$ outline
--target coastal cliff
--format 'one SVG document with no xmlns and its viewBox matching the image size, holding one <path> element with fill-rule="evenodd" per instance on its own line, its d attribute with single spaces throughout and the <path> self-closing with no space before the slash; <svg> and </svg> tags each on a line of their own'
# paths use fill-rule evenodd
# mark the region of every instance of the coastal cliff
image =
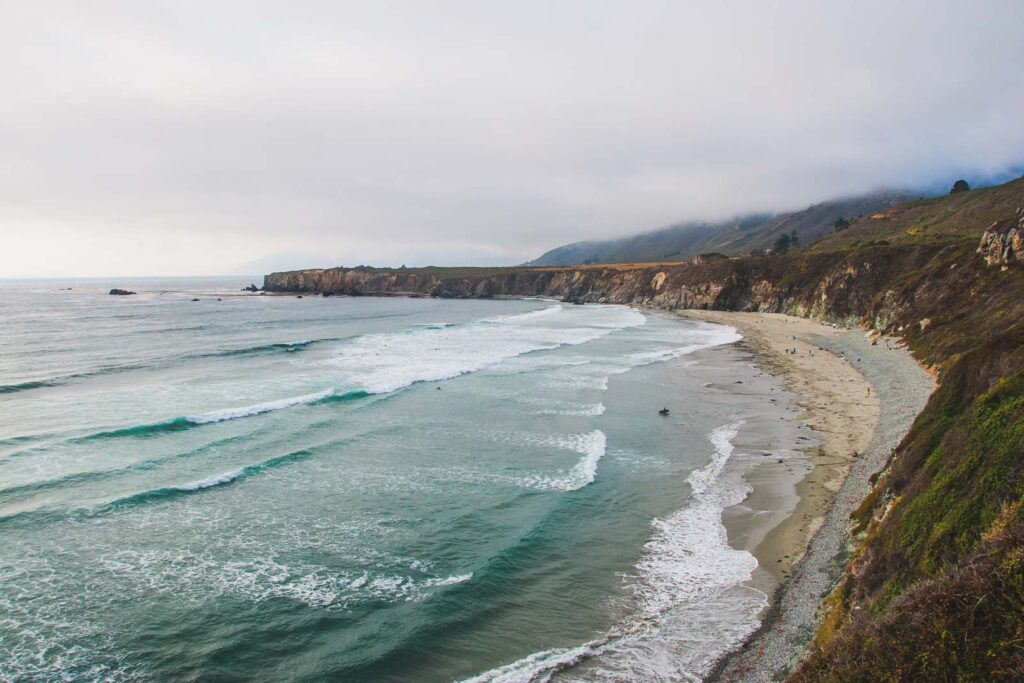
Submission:
<svg viewBox="0 0 1024 683">
<path fill-rule="evenodd" d="M 816 319 L 857 324 L 914 340 L 921 338 L 921 358 L 931 365 L 963 347 L 963 338 L 943 338 L 943 328 L 962 321 L 963 315 L 975 319 L 979 328 L 993 329 L 1010 321 L 986 316 L 984 308 L 973 307 L 961 299 L 969 293 L 996 303 L 1008 292 L 977 251 L 977 242 L 963 241 L 916 245 L 878 245 L 833 252 L 797 252 L 782 256 L 697 258 L 683 263 L 534 268 L 315 269 L 267 274 L 263 283 L 267 292 L 337 295 L 418 296 L 463 298 L 505 296 L 543 296 L 575 302 L 629 304 L 659 308 L 782 312 Z"/>
<path fill-rule="evenodd" d="M 1024 677 L 1024 437 L 1024 263 L 1021 259 L 1022 211 L 1006 207 L 1024 205 L 1024 182 L 1018 180 L 1000 187 L 911 204 L 865 218 L 809 248 L 787 254 L 728 258 L 713 255 L 679 263 L 490 269 L 331 269 L 269 274 L 263 283 L 266 291 L 354 295 L 404 295 L 450 297 L 545 296 L 580 303 L 616 303 L 655 307 L 778 312 L 856 325 L 906 339 L 915 357 L 935 373 L 940 385 L 852 518 L 841 578 L 821 606 L 819 631 L 791 677 L 795 680 L 1019 680 Z"/>
</svg>

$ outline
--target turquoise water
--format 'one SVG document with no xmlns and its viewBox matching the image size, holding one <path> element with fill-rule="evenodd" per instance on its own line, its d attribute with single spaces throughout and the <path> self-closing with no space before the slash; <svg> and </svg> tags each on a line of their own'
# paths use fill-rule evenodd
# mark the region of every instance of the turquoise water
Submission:
<svg viewBox="0 0 1024 683">
<path fill-rule="evenodd" d="M 497 680 L 685 678 L 748 630 L 764 599 L 738 587 L 754 567 L 753 557 L 725 546 L 720 510 L 743 499 L 744 489 L 721 478 L 739 422 L 725 404 L 709 400 L 686 370 L 700 350 L 737 339 L 729 328 L 673 319 L 618 306 L 572 306 L 549 301 L 238 296 L 241 280 L 0 283 L 0 676 L 16 680 L 123 680 L 406 681 Z M 107 296 L 112 286 L 129 286 L 139 296 Z M 656 415 L 662 404 L 674 408 L 668 419 Z"/>
</svg>

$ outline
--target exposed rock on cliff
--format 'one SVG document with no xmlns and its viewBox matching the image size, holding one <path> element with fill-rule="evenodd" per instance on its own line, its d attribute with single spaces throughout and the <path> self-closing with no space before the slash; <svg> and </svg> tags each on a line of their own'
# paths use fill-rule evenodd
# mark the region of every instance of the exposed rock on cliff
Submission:
<svg viewBox="0 0 1024 683">
<path fill-rule="evenodd" d="M 949 322 L 952 300 L 968 293 L 1000 299 L 998 283 L 986 277 L 984 261 L 970 245 L 962 244 L 879 245 L 835 253 L 798 252 L 783 256 L 758 256 L 729 259 L 701 259 L 677 264 L 636 264 L 617 266 L 583 266 L 566 268 L 394 269 L 320 269 L 275 273 L 265 276 L 264 289 L 269 292 L 316 293 L 335 295 L 403 295 L 454 298 L 505 296 L 542 296 L 574 302 L 646 305 L 667 310 L 680 308 L 778 312 L 866 325 L 883 331 L 916 334 L 939 329 Z M 983 310 L 971 305 L 968 315 L 979 315 Z M 918 322 L 927 318 L 931 322 L 922 328 Z M 948 338 L 935 344 L 958 343 Z M 992 322 L 979 319 L 978 324 L 992 326 Z"/>
<path fill-rule="evenodd" d="M 990 266 L 997 265 L 1005 267 L 1015 261 L 1024 261 L 1024 208 L 1018 208 L 1016 218 L 1012 220 L 1003 220 L 994 222 L 983 234 L 977 252 L 984 256 L 986 263 Z"/>
</svg>

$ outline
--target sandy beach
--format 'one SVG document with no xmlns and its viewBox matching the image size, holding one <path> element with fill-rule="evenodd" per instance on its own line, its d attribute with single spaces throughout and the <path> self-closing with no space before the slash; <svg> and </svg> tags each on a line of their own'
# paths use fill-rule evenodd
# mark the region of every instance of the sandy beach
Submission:
<svg viewBox="0 0 1024 683">
<path fill-rule="evenodd" d="M 733 546 L 753 553 L 760 565 L 750 585 L 773 597 L 758 630 L 742 649 L 726 658 L 712 673 L 711 680 L 780 680 L 807 643 L 816 622 L 816 608 L 839 572 L 833 559 L 844 549 L 848 515 L 868 490 L 868 477 L 883 467 L 889 452 L 909 427 L 933 388 L 932 381 L 905 350 L 897 350 L 883 340 L 873 347 L 861 331 L 832 327 L 801 318 L 777 314 L 700 311 L 685 311 L 682 316 L 733 326 L 745 337 L 735 346 L 751 353 L 758 368 L 782 380 L 793 398 L 797 419 L 814 434 L 793 444 L 809 465 L 798 469 L 789 459 L 766 457 L 742 475 L 753 489 L 743 504 L 727 510 L 723 518 Z M 754 444 L 755 447 L 780 448 L 788 444 Z"/>
<path fill-rule="evenodd" d="M 748 548 L 758 559 L 759 565 L 778 582 L 786 577 L 818 528 L 857 455 L 865 450 L 878 422 L 879 404 L 877 392 L 862 374 L 842 355 L 825 349 L 808 340 L 813 336 L 838 334 L 834 329 L 806 319 L 776 314 L 755 314 L 724 312 L 701 312 L 702 319 L 736 327 L 745 337 L 739 344 L 753 353 L 759 366 L 765 371 L 785 379 L 786 388 L 796 395 L 800 421 L 820 436 L 820 444 L 807 445 L 802 449 L 814 468 L 797 484 L 793 493 L 788 495 L 772 461 L 745 476 L 754 489 L 743 505 L 751 514 L 734 511 L 725 519 L 731 534 L 736 537 L 750 523 L 750 517 L 790 510 L 783 520 L 765 533 L 761 541 Z"/>
</svg>

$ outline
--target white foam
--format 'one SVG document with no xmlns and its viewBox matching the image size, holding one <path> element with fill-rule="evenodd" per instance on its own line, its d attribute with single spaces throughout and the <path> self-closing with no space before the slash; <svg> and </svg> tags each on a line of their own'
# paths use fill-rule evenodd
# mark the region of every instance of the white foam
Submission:
<svg viewBox="0 0 1024 683">
<path fill-rule="evenodd" d="M 712 347 L 735 342 L 743 338 L 732 328 L 714 325 L 693 328 L 680 326 L 670 337 L 659 335 L 645 340 L 641 335 L 637 342 L 646 341 L 659 344 L 689 342 L 683 345 L 646 350 L 608 358 L 592 359 L 585 363 L 560 363 L 553 372 L 549 372 L 544 381 L 547 385 L 557 389 L 607 391 L 610 377 L 630 372 L 634 368 L 675 359 Z"/>
<path fill-rule="evenodd" d="M 227 483 L 234 480 L 243 475 L 243 468 L 220 474 L 201 480 L 173 487 L 182 491 L 193 491 L 207 488 Z"/>
<path fill-rule="evenodd" d="M 548 681 L 556 671 L 599 653 L 588 644 L 573 648 L 560 648 L 534 653 L 513 663 L 496 668 L 476 676 L 464 680 L 460 683 L 530 683 L 536 681 Z M 599 646 L 598 641 L 594 641 L 594 646 Z"/>
<path fill-rule="evenodd" d="M 380 574 L 373 576 L 367 572 L 351 573 L 339 572 L 317 564 L 286 565 L 270 555 L 225 561 L 215 554 L 175 553 L 171 551 L 123 551 L 111 556 L 104 556 L 100 561 L 105 570 L 124 579 L 124 588 L 141 592 L 170 592 L 201 604 L 228 593 L 258 603 L 273 599 L 288 599 L 311 607 L 336 611 L 369 601 L 405 602 L 422 600 L 438 589 L 469 581 L 473 573 L 428 577 L 412 576 L 382 568 Z"/>
<path fill-rule="evenodd" d="M 694 602 L 726 587 L 748 581 L 757 565 L 756 560 L 750 553 L 730 548 L 721 515 L 725 508 L 743 501 L 750 489 L 740 481 L 727 481 L 721 474 L 734 449 L 731 440 L 738 432 L 739 422 L 714 429 L 708 437 L 716 449 L 708 465 L 692 472 L 687 479 L 693 492 L 690 504 L 666 518 L 653 520 L 655 534 L 646 545 L 637 569 L 641 578 L 635 589 L 641 600 L 641 607 L 648 615 L 659 614 L 682 601 Z"/>
<path fill-rule="evenodd" d="M 522 314 L 517 314 L 502 316 L 496 316 L 485 320 L 484 322 L 498 322 L 513 321 L 520 322 L 534 320 L 551 316 L 562 312 L 565 307 L 561 304 L 556 304 L 551 306 Z"/>
<path fill-rule="evenodd" d="M 361 390 L 370 393 L 389 393 L 418 382 L 441 381 L 481 370 L 534 351 L 551 350 L 564 346 L 585 344 L 619 330 L 644 324 L 646 318 L 636 310 L 620 306 L 599 306 L 569 309 L 559 304 L 543 309 L 523 314 L 491 318 L 467 324 L 440 328 L 416 328 L 399 333 L 375 334 L 357 338 L 345 345 L 329 363 L 339 371 L 341 383 L 351 390 Z"/>
<path fill-rule="evenodd" d="M 537 445 L 548 445 L 571 450 L 581 453 L 582 457 L 573 468 L 556 476 L 546 475 L 537 475 L 525 478 L 522 482 L 529 487 L 545 490 L 573 491 L 580 489 L 595 481 L 598 463 L 605 453 L 607 444 L 606 435 L 599 429 L 588 433 L 561 437 L 536 439 Z"/>
<path fill-rule="evenodd" d="M 313 403 L 333 395 L 334 391 L 331 389 L 320 392 L 292 397 L 241 407 L 223 409 L 185 417 L 186 420 L 195 424 L 205 424 L 246 417 L 288 408 L 298 405 Z"/>
<path fill-rule="evenodd" d="M 604 414 L 606 409 L 603 403 L 599 402 L 595 404 L 586 404 L 570 403 L 561 409 L 549 409 L 538 411 L 538 414 L 570 416 L 599 416 Z"/>
<path fill-rule="evenodd" d="M 643 325 L 647 320 L 639 311 L 623 306 L 595 306 L 567 308 L 557 304 L 546 308 L 522 314 L 490 318 L 463 325 L 452 324 L 420 326 L 402 332 L 366 335 L 352 340 L 340 350 L 337 356 L 326 362 L 340 370 L 340 382 L 350 390 L 378 394 L 390 393 L 419 382 L 441 381 L 477 371 L 531 352 L 587 343 L 621 329 Z M 194 424 L 206 424 L 247 417 L 317 402 L 338 393 L 332 388 L 318 392 L 186 416 L 185 420 Z"/>
<path fill-rule="evenodd" d="M 708 436 L 715 449 L 710 462 L 687 477 L 693 493 L 689 504 L 669 517 L 653 520 L 654 533 L 644 548 L 631 586 L 637 598 L 637 612 L 602 637 L 574 647 L 542 651 L 468 679 L 466 683 L 522 683 L 564 678 L 575 681 L 638 680 L 698 680 L 719 656 L 736 646 L 758 626 L 757 614 L 768 603 L 765 595 L 744 585 L 758 564 L 751 554 L 730 547 L 721 517 L 724 508 L 742 502 L 750 489 L 726 468 L 740 422 L 715 428 Z"/>
<path fill-rule="evenodd" d="M 442 578 L 430 579 L 424 582 L 424 586 L 429 587 L 437 587 L 453 585 L 466 582 L 472 578 L 473 574 L 472 572 L 460 575 L 454 575 Z"/>
</svg>

